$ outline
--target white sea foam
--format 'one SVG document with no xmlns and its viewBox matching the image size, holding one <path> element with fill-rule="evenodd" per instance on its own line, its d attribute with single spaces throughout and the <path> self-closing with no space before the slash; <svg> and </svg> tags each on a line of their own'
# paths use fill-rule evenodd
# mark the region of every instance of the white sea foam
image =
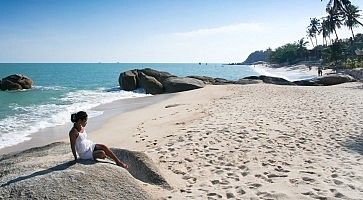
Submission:
<svg viewBox="0 0 363 200">
<path fill-rule="evenodd" d="M 307 70 L 309 69 L 303 69 L 302 67 L 296 68 L 298 69 L 293 70 L 289 67 L 273 68 L 262 65 L 255 65 L 253 68 L 251 65 L 251 69 L 252 69 L 257 73 L 261 75 L 284 78 L 289 81 L 293 81 L 300 80 L 308 79 L 316 77 L 316 75 L 312 75 L 311 71 Z"/>
<path fill-rule="evenodd" d="M 70 121 L 70 114 L 82 110 L 86 110 L 90 117 L 94 117 L 102 114 L 102 111 L 94 111 L 90 109 L 102 104 L 108 103 L 116 100 L 130 98 L 142 97 L 147 95 L 142 93 L 114 90 L 107 92 L 103 87 L 96 90 L 80 90 L 66 93 L 63 97 L 57 100 L 57 103 L 39 105 L 23 106 L 17 104 L 13 104 L 9 107 L 15 111 L 16 115 L 8 116 L 4 119 L 0 120 L 0 148 L 11 146 L 24 141 L 31 139 L 31 134 L 45 128 L 52 127 L 59 125 L 63 125 Z M 52 88 L 42 87 L 38 87 L 37 89 L 61 90 L 62 88 L 50 87 Z"/>
</svg>

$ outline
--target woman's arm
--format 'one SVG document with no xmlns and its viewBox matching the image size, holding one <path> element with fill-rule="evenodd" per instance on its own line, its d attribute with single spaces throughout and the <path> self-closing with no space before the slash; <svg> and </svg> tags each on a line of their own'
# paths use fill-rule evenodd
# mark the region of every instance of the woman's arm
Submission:
<svg viewBox="0 0 363 200">
<path fill-rule="evenodd" d="M 72 130 L 71 130 L 69 134 L 70 138 L 71 149 L 74 157 L 74 160 L 77 160 L 77 156 L 75 147 L 75 143 L 78 136 L 78 134 L 74 129 Z"/>
</svg>

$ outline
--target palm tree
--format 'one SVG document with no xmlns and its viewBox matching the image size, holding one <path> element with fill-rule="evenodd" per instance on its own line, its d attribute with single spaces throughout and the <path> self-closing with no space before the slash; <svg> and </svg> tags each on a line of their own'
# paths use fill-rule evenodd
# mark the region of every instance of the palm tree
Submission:
<svg viewBox="0 0 363 200">
<path fill-rule="evenodd" d="M 298 53 L 299 58 L 304 58 L 305 60 L 305 56 L 307 51 L 306 45 L 308 44 L 308 41 L 305 41 L 304 38 L 302 38 L 296 42 L 297 47 L 298 45 L 297 51 L 297 55 Z"/>
<path fill-rule="evenodd" d="M 316 46 L 318 45 L 317 42 L 317 35 L 319 32 L 320 23 L 319 19 L 315 18 L 310 18 L 310 25 L 308 27 L 312 33 L 312 34 L 315 38 Z"/>
<path fill-rule="evenodd" d="M 349 0 L 329 0 L 329 1 L 326 8 L 328 12 L 328 8 L 329 9 L 335 10 L 338 13 L 344 14 L 345 15 L 349 13 L 349 6 L 352 5 L 351 1 Z M 356 22 L 356 23 L 361 25 L 362 27 L 363 25 L 357 18 L 359 17 L 353 17 L 352 20 Z M 320 0 L 322 1 L 324 0 Z"/>
<path fill-rule="evenodd" d="M 325 44 L 328 45 L 327 38 L 328 36 L 329 38 L 329 42 L 330 40 L 330 33 L 334 32 L 333 31 L 331 27 L 326 18 L 322 18 L 321 21 L 322 19 L 321 27 L 320 25 L 319 33 L 322 33 L 323 39 L 323 44 L 325 40 Z"/>
<path fill-rule="evenodd" d="M 352 35 L 353 39 L 354 39 L 355 35 L 354 37 L 353 27 L 357 27 L 359 24 L 356 19 L 361 17 L 360 13 L 359 15 L 360 10 L 358 10 L 358 7 L 353 5 L 349 5 L 345 8 L 347 8 L 347 13 L 344 14 L 345 19 L 344 24 L 346 26 L 351 30 Z"/>
<path fill-rule="evenodd" d="M 329 30 L 331 33 L 334 32 L 336 36 L 336 40 L 338 40 L 338 37 L 336 29 L 341 27 L 342 23 L 340 19 L 340 13 L 336 10 L 329 8 L 327 8 L 327 11 L 328 15 L 326 19 L 327 22 L 325 23 L 328 23 L 328 27 L 330 27 L 330 30 Z"/>
<path fill-rule="evenodd" d="M 307 35 L 309 38 L 314 49 L 315 46 L 313 42 L 312 38 L 316 36 L 315 35 L 313 31 L 311 30 L 313 29 L 308 28 L 307 33 Z"/>
</svg>

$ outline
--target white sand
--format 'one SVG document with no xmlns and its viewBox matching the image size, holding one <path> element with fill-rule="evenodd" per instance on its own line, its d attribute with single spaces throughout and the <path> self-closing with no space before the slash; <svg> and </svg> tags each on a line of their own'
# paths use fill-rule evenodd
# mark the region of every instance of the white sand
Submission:
<svg viewBox="0 0 363 200">
<path fill-rule="evenodd" d="M 92 140 L 109 146 L 144 151 L 152 158 L 173 188 L 169 190 L 143 184 L 145 188 L 157 198 L 190 199 L 217 199 L 221 198 L 258 199 L 363 199 L 363 135 L 363 83 L 349 83 L 330 87 L 313 87 L 281 86 L 265 84 L 250 85 L 208 86 L 203 89 L 180 93 L 159 103 L 137 110 L 128 112 L 113 118 L 105 123 L 102 128 L 90 134 Z"/>
</svg>

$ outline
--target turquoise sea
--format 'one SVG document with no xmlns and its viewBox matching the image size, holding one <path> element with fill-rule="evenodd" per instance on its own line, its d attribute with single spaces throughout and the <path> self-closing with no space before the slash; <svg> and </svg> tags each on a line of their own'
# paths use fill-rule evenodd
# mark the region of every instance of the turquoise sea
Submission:
<svg viewBox="0 0 363 200">
<path fill-rule="evenodd" d="M 166 71 L 179 76 L 200 75 L 223 78 L 231 80 L 237 80 L 240 78 L 258 74 L 251 66 L 233 66 L 211 63 L 205 64 L 176 64 L 164 63 L 166 64 L 148 63 L 81 63 L 14 63 L 9 64 L 3 63 L 0 66 L 0 78 L 19 73 L 30 77 L 34 83 L 32 90 L 14 91 L 0 91 L 0 149 L 9 146 L 22 142 L 31 138 L 31 134 L 45 128 L 52 127 L 64 124 L 70 120 L 70 114 L 80 110 L 85 110 L 89 113 L 91 117 L 101 115 L 103 111 L 93 111 L 92 108 L 102 104 L 108 103 L 119 99 L 140 97 L 147 96 L 141 91 L 127 92 L 118 89 L 118 77 L 121 72 L 136 68 L 139 69 L 149 67 L 157 70 Z"/>
</svg>

